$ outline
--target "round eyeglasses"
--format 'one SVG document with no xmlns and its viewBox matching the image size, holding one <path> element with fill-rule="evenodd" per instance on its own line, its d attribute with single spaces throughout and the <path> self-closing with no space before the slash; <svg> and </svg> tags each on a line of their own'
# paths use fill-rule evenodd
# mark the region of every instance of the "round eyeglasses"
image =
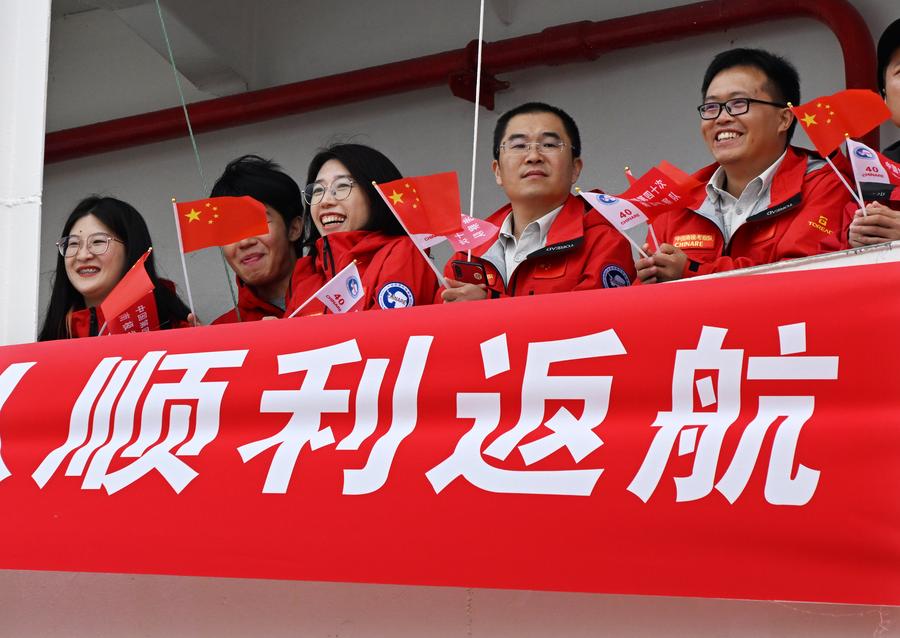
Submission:
<svg viewBox="0 0 900 638">
<path fill-rule="evenodd" d="M 769 105 L 781 108 L 787 108 L 787 104 L 768 101 L 750 98 L 735 98 L 722 102 L 711 102 L 705 103 L 697 107 L 701 119 L 708 120 L 713 120 L 719 117 L 723 107 L 730 116 L 742 115 L 748 112 L 751 103 L 755 103 Z"/>
<path fill-rule="evenodd" d="M 508 155 L 515 156 L 524 155 L 530 153 L 532 149 L 536 150 L 540 155 L 555 155 L 561 153 L 567 143 L 561 141 L 549 142 L 551 141 L 537 142 L 513 141 L 515 142 L 506 142 L 499 145 L 499 149 L 503 151 Z"/>
<path fill-rule="evenodd" d="M 325 196 L 326 192 L 330 191 L 334 200 L 338 201 L 346 199 L 350 196 L 355 181 L 348 178 L 337 178 L 329 187 L 319 183 L 313 183 L 306 186 L 303 192 L 304 201 L 309 205 L 316 205 L 322 202 Z"/>
<path fill-rule="evenodd" d="M 93 255 L 98 256 L 107 253 L 111 241 L 115 241 L 125 245 L 124 241 L 104 233 L 95 233 L 88 236 L 86 240 L 86 244 L 88 251 Z M 77 255 L 81 247 L 81 237 L 76 235 L 69 235 L 61 238 L 56 244 L 61 255 L 65 258 L 71 258 Z"/>
</svg>

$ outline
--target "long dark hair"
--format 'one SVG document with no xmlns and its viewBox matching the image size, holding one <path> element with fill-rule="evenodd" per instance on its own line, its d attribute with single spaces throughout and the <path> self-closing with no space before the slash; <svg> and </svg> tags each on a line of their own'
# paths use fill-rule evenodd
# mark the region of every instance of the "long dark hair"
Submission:
<svg viewBox="0 0 900 638">
<path fill-rule="evenodd" d="M 348 170 L 356 183 L 354 188 L 360 188 L 367 199 L 370 209 L 370 219 L 364 230 L 378 231 L 390 235 L 404 235 L 403 228 L 388 208 L 371 182 L 382 183 L 403 178 L 399 170 L 384 154 L 370 147 L 361 144 L 346 143 L 332 145 L 317 153 L 310 163 L 307 176 L 307 185 L 315 181 L 322 166 L 328 161 L 333 159 L 342 163 Z M 312 221 L 311 207 L 306 205 L 306 214 L 304 220 L 304 232 L 305 244 L 310 247 L 311 254 L 315 253 L 315 241 L 321 236 Z"/>
<path fill-rule="evenodd" d="M 145 221 L 138 211 L 128 203 L 111 197 L 90 196 L 79 202 L 64 224 L 61 236 L 68 236 L 77 221 L 88 215 L 94 216 L 124 242 L 125 257 L 122 275 L 151 247 L 151 238 Z M 84 299 L 71 283 L 66 271 L 64 257 L 58 255 L 50 301 L 45 319 L 38 340 L 42 341 L 69 338 L 68 315 L 70 311 L 85 308 Z M 148 275 L 155 286 L 154 294 L 160 322 L 163 329 L 171 328 L 174 323 L 186 320 L 189 310 L 171 287 L 170 282 L 161 281 L 156 272 L 153 253 L 145 263 Z"/>
</svg>

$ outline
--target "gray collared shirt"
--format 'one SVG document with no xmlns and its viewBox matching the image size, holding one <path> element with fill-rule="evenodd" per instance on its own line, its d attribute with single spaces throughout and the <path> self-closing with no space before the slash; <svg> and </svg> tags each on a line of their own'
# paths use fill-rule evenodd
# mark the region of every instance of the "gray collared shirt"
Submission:
<svg viewBox="0 0 900 638">
<path fill-rule="evenodd" d="M 513 213 L 511 212 L 504 221 L 499 232 L 498 240 L 503 252 L 505 268 L 504 282 L 508 283 L 517 266 L 526 259 L 529 254 L 541 248 L 545 247 L 550 227 L 563 207 L 560 206 L 527 225 L 522 231 L 518 240 L 513 235 Z"/>
<path fill-rule="evenodd" d="M 774 174 L 786 155 L 786 151 L 774 163 L 761 174 L 749 182 L 737 199 L 722 188 L 725 180 L 725 173 L 723 167 L 719 167 L 712 176 L 706 186 L 707 200 L 713 204 L 722 224 L 726 242 L 729 242 L 736 231 L 750 216 L 768 207 L 770 200 L 771 187 Z"/>
</svg>

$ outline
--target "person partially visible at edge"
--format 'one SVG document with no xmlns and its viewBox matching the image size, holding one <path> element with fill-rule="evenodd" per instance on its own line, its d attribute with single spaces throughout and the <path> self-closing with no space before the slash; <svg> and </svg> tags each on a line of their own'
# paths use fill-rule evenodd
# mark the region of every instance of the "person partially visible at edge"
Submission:
<svg viewBox="0 0 900 638">
<path fill-rule="evenodd" d="M 471 260 L 485 267 L 486 284 L 464 283 L 453 279 L 452 260 L 467 260 L 467 253 L 456 253 L 446 267 L 448 287 L 440 293 L 445 302 L 470 301 L 479 299 L 628 286 L 634 277 L 630 247 L 626 240 L 581 198 L 572 194 L 571 190 L 582 170 L 580 135 L 575 120 L 563 110 L 545 103 L 531 102 L 505 112 L 498 120 L 494 133 L 492 168 L 497 185 L 502 188 L 510 202 L 487 219 L 500 229 L 497 238 L 472 251 Z"/>
<path fill-rule="evenodd" d="M 150 247 L 152 242 L 146 223 L 138 211 L 126 202 L 110 197 L 91 196 L 81 201 L 70 214 L 64 225 L 61 238 L 57 243 L 59 253 L 48 310 L 38 337 L 39 341 L 96 336 L 105 319 L 99 306 L 125 274 Z M 157 276 L 152 252 L 145 263 L 146 270 L 155 287 L 154 294 L 161 329 L 189 327 L 189 309 L 176 294 L 174 284 Z"/>
<path fill-rule="evenodd" d="M 662 245 L 657 253 L 636 262 L 637 274 L 642 283 L 662 282 L 812 255 L 845 248 L 847 225 L 843 209 L 851 196 L 821 156 L 789 144 L 797 122 L 786 103 L 800 104 L 799 78 L 796 69 L 783 58 L 763 50 L 738 48 L 719 53 L 709 65 L 702 83 L 702 104 L 699 108 L 701 134 L 715 162 L 694 175 L 702 184 L 686 208 L 661 215 L 652 223 Z"/>
<path fill-rule="evenodd" d="M 351 263 L 356 262 L 365 294 L 360 310 L 397 309 L 433 303 L 438 286 L 436 276 L 375 189 L 371 182 L 382 183 L 402 178 L 400 171 L 384 154 L 370 147 L 358 144 L 335 144 L 319 152 L 309 164 L 308 183 L 304 190 L 304 200 L 307 206 L 303 233 L 310 253 L 298 260 L 294 270 L 287 315 L 303 305 L 318 289 Z M 326 309 L 317 299 L 300 310 L 300 316 L 324 313 Z"/>
<path fill-rule="evenodd" d="M 211 196 L 251 196 L 265 206 L 269 230 L 268 234 L 250 237 L 223 247 L 225 258 L 236 275 L 238 290 L 238 306 L 214 320 L 213 324 L 254 321 L 269 317 L 282 318 L 286 306 L 294 265 L 301 253 L 302 216 L 303 211 L 302 192 L 298 184 L 274 162 L 255 155 L 245 155 L 230 162 L 212 188 Z"/>
<path fill-rule="evenodd" d="M 857 209 L 849 230 L 849 242 L 852 247 L 857 247 L 892 241 L 900 240 L 900 211 L 894 209 L 890 206 L 900 206 L 896 201 L 891 203 L 876 201 L 866 204 L 866 215 Z M 900 130 L 900 18 L 888 26 L 880 38 L 877 49 L 879 89 L 891 114 L 891 122 Z M 881 150 L 883 163 L 892 162 L 900 167 L 900 140 Z"/>
</svg>

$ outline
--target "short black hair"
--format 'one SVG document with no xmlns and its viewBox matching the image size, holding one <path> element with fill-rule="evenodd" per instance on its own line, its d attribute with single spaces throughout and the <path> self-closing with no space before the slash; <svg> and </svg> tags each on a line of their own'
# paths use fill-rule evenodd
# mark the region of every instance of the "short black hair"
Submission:
<svg viewBox="0 0 900 638">
<path fill-rule="evenodd" d="M 877 49 L 878 77 L 879 89 L 883 97 L 885 95 L 887 66 L 894 53 L 900 48 L 900 19 L 897 19 L 886 28 L 879 40 Z"/>
<path fill-rule="evenodd" d="M 383 183 L 403 178 L 398 168 L 382 153 L 366 145 L 351 143 L 338 143 L 322 149 L 313 158 L 307 171 L 307 186 L 315 181 L 322 166 L 330 160 L 337 160 L 345 166 L 356 183 L 353 188 L 361 188 L 368 201 L 370 212 L 370 219 L 364 230 L 379 231 L 389 235 L 405 235 L 402 227 L 376 190 L 372 182 Z M 306 215 L 304 222 L 304 243 L 309 246 L 314 255 L 314 245 L 320 234 L 313 223 L 311 213 Z M 311 207 L 307 206 L 308 213 Z"/>
<path fill-rule="evenodd" d="M 493 144 L 493 156 L 495 160 L 499 160 L 500 146 L 505 135 L 510 120 L 517 115 L 535 113 L 549 113 L 557 116 L 562 122 L 565 130 L 571 142 L 573 158 L 581 157 L 581 143 L 579 130 L 573 118 L 562 109 L 542 102 L 528 102 L 507 111 L 501 115 L 495 126 Z"/>
<path fill-rule="evenodd" d="M 761 49 L 741 48 L 735 48 L 717 54 L 708 67 L 704 76 L 701 90 L 701 94 L 705 98 L 710 84 L 718 74 L 728 69 L 741 66 L 755 68 L 762 72 L 768 79 L 768 88 L 773 100 L 785 103 L 789 102 L 795 106 L 800 104 L 800 86 L 799 75 L 795 67 L 785 58 Z M 797 122 L 795 117 L 787 132 L 787 140 L 791 141 Z"/>
<path fill-rule="evenodd" d="M 224 171 L 212 188 L 211 197 L 228 196 L 249 196 L 279 212 L 288 231 L 294 218 L 302 218 L 303 212 L 302 192 L 295 180 L 285 173 L 280 165 L 270 159 L 265 159 L 255 154 L 246 154 L 228 163 Z M 301 255 L 301 244 L 299 240 L 294 245 L 297 255 Z"/>
</svg>

